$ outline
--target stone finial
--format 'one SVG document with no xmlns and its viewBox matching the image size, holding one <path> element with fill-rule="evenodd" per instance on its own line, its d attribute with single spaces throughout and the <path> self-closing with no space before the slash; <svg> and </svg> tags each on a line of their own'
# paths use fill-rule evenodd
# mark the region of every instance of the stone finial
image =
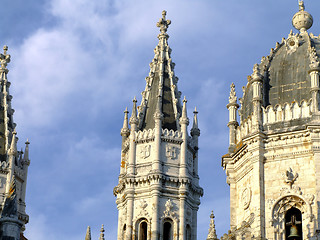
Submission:
<svg viewBox="0 0 320 240">
<path fill-rule="evenodd" d="M 17 147 L 16 143 L 17 139 L 16 138 L 16 133 L 17 135 L 15 128 L 14 131 L 12 133 L 12 139 L 9 151 L 9 155 L 15 155 L 17 152 Z"/>
<path fill-rule="evenodd" d="M 7 55 L 8 46 L 4 46 L 3 48 L 4 52 L 3 54 L 0 54 L 1 68 L 2 69 L 6 69 L 7 64 L 11 61 L 10 60 L 11 57 L 8 53 Z"/>
<path fill-rule="evenodd" d="M 200 136 L 200 130 L 198 126 L 198 120 L 197 116 L 198 112 L 196 106 L 195 109 L 193 113 L 194 113 L 193 125 L 191 131 L 191 136 Z"/>
<path fill-rule="evenodd" d="M 161 17 L 158 23 L 157 22 L 157 27 L 161 28 L 160 29 L 161 34 L 162 33 L 166 33 L 167 31 L 167 29 L 171 23 L 171 20 L 166 20 L 166 13 L 167 13 L 164 9 L 162 12 L 162 19 Z"/>
<path fill-rule="evenodd" d="M 187 116 L 187 107 L 186 105 L 187 101 L 186 97 L 184 97 L 183 102 L 182 114 L 180 120 L 180 124 L 184 124 L 188 125 L 189 124 L 189 120 Z"/>
<path fill-rule="evenodd" d="M 102 223 L 102 227 L 101 227 L 99 240 L 105 240 L 104 235 L 105 229 L 104 231 L 104 226 Z"/>
<path fill-rule="evenodd" d="M 89 225 L 87 228 L 87 230 L 85 240 L 91 240 L 91 229 Z"/>
<path fill-rule="evenodd" d="M 124 112 L 125 115 L 124 118 L 123 126 L 121 130 L 121 136 L 128 136 L 129 134 L 128 119 L 128 115 L 129 111 L 127 110 L 127 106 Z"/>
<path fill-rule="evenodd" d="M 230 86 L 230 92 L 229 99 L 229 103 L 235 103 L 237 102 L 237 98 L 235 89 L 235 85 L 233 82 Z"/>
<path fill-rule="evenodd" d="M 313 23 L 313 19 L 312 15 L 305 11 L 305 7 L 304 2 L 299 0 L 299 12 L 298 12 L 294 15 L 292 20 L 292 24 L 295 28 L 301 32 L 304 32 L 310 28 L 312 28 L 311 27 Z"/>
<path fill-rule="evenodd" d="M 253 80 L 260 80 L 264 77 L 262 75 L 258 64 L 255 64 L 253 68 L 253 74 L 251 75 Z"/>
<path fill-rule="evenodd" d="M 207 238 L 207 240 L 218 240 L 216 232 L 214 219 L 215 217 L 213 213 L 213 212 L 212 210 L 210 217 L 210 221 L 209 232 Z"/>
<path fill-rule="evenodd" d="M 25 164 L 26 163 L 29 167 L 30 164 L 29 153 L 29 147 L 30 143 L 28 139 L 27 140 L 25 143 L 25 148 L 24 155 L 23 159 Z"/>
<path fill-rule="evenodd" d="M 137 102 L 136 97 L 134 97 L 133 102 L 132 115 L 131 113 L 130 122 L 129 120 L 130 125 L 135 124 L 139 123 L 138 122 L 137 113 L 137 104 L 136 106 Z"/>
</svg>

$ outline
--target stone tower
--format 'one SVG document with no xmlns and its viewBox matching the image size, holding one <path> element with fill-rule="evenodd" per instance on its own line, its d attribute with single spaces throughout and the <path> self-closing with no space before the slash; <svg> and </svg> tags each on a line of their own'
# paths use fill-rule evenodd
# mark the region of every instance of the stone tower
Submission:
<svg viewBox="0 0 320 240">
<path fill-rule="evenodd" d="M 1 63 L 0 70 L 0 83 L 1 87 L 0 94 L 0 164 L 0 233 L 0 239 L 9 239 L 16 240 L 24 239 L 23 232 L 25 229 L 25 224 L 29 222 L 29 217 L 25 211 L 26 204 L 25 203 L 28 166 L 30 165 L 29 154 L 29 143 L 27 140 L 24 153 L 24 155 L 22 150 L 20 151 L 17 150 L 17 142 L 18 140 L 15 129 L 16 125 L 13 121 L 13 115 L 14 111 L 11 107 L 11 101 L 12 97 L 9 93 L 10 82 L 7 79 L 8 70 L 7 65 L 10 61 L 10 55 L 6 53 L 8 49 L 5 45 L 3 54 L 0 54 L 0 59 Z"/>
<path fill-rule="evenodd" d="M 163 10 L 162 17 L 157 25 L 160 29 L 159 42 L 154 51 L 155 55 L 150 65 L 150 72 L 146 80 L 146 87 L 142 94 L 141 105 L 137 108 L 137 100 L 133 99 L 133 106 L 131 116 L 129 120 L 130 130 L 128 123 L 128 111 L 126 110 L 121 134 L 122 138 L 121 165 L 118 185 L 114 189 L 118 211 L 118 240 L 124 239 L 129 240 L 193 240 L 197 239 L 197 213 L 200 202 L 200 198 L 203 194 L 203 189 L 199 186 L 198 165 L 198 138 L 200 134 L 197 117 L 197 110 L 194 111 L 193 125 L 191 129 L 191 136 L 189 136 L 187 129 L 189 122 L 187 115 L 187 102 L 184 97 L 182 106 L 180 100 L 181 92 L 178 91 L 177 85 L 178 79 L 174 73 L 174 64 L 170 56 L 171 50 L 168 44 L 168 38 L 167 29 L 172 21 L 166 19 L 166 12 Z"/>
<path fill-rule="evenodd" d="M 276 240 L 297 239 L 319 239 L 320 221 L 320 117 L 319 106 L 320 38 L 306 31 L 312 26 L 313 18 L 305 9 L 303 1 L 299 1 L 299 11 L 294 16 L 292 22 L 298 33 L 292 32 L 272 49 L 267 57 L 262 57 L 261 63 L 254 66 L 252 75 L 248 76 L 247 83 L 243 90 L 243 95 L 240 99 L 241 107 L 239 112 L 234 84 L 232 83 L 228 106 L 229 118 L 230 140 L 228 153 L 222 157 L 222 165 L 226 172 L 227 181 L 230 186 L 230 220 L 231 230 L 228 235 L 235 239 L 272 239 Z M 237 120 L 237 112 L 240 116 L 240 124 Z"/>
</svg>

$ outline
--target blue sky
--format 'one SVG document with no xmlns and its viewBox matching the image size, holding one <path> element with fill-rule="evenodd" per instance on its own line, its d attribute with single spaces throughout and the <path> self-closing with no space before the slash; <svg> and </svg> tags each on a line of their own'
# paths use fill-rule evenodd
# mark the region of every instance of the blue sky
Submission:
<svg viewBox="0 0 320 240">
<path fill-rule="evenodd" d="M 291 21 L 293 15 L 298 9 L 298 0 L 270 0 L 266 1 L 246 0 L 230 0 L 226 1 L 210 0 L 166 0 L 162 1 L 88 0 L 2 0 L 0 45 L 8 45 L 12 60 L 8 67 L 10 71 L 8 77 L 12 84 L 10 90 L 13 97 L 12 106 L 16 110 L 14 117 L 17 127 L 20 148 L 29 137 L 31 165 L 29 169 L 27 196 L 27 212 L 31 217 L 25 234 L 31 240 L 84 239 L 87 225 L 92 226 L 92 237 L 97 240 L 101 224 L 105 225 L 107 239 L 116 239 L 117 209 L 112 191 L 117 182 L 120 164 L 121 130 L 123 119 L 123 110 L 127 105 L 130 110 L 134 95 L 140 100 L 145 86 L 145 78 L 149 72 L 149 63 L 153 57 L 153 50 L 157 43 L 158 29 L 156 25 L 163 9 L 167 10 L 167 16 L 172 22 L 168 30 L 170 36 L 169 44 L 172 49 L 172 59 L 176 64 L 175 73 L 179 78 L 179 90 L 188 98 L 189 119 L 194 107 L 198 108 L 201 133 L 200 140 L 199 165 L 200 184 L 205 190 L 198 216 L 198 239 L 205 239 L 208 232 L 210 210 L 215 211 L 217 232 L 219 237 L 229 229 L 229 191 L 224 172 L 221 167 L 221 156 L 228 151 L 228 113 L 226 107 L 231 82 L 235 82 L 238 96 L 241 97 L 241 87 L 246 84 L 246 76 L 252 74 L 252 67 L 275 46 L 276 42 L 287 36 L 292 28 Z M 314 16 L 314 25 L 309 31 L 316 35 L 320 33 L 320 1 L 305 1 L 306 9 Z"/>
</svg>

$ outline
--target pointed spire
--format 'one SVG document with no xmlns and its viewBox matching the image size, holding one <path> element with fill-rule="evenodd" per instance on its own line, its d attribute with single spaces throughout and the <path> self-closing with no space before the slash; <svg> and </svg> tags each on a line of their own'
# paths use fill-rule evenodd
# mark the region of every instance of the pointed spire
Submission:
<svg viewBox="0 0 320 240">
<path fill-rule="evenodd" d="M 210 221 L 209 232 L 207 238 L 207 240 L 218 240 L 216 233 L 215 224 L 214 219 L 215 217 L 212 210 L 210 217 Z"/>
<path fill-rule="evenodd" d="M 9 153 L 7 154 L 11 155 L 15 155 L 17 152 L 16 137 L 16 133 L 17 135 L 15 128 L 12 134 L 12 139 L 9 151 Z"/>
<path fill-rule="evenodd" d="M 129 113 L 127 109 L 127 106 L 124 112 L 125 115 L 124 118 L 123 126 L 121 130 L 121 136 L 127 137 L 129 134 L 128 119 L 128 113 Z"/>
<path fill-rule="evenodd" d="M 194 113 L 193 125 L 191 131 L 191 136 L 200 136 L 200 129 L 198 127 L 198 120 L 197 116 L 198 112 L 195 106 L 195 109 L 193 113 Z"/>
<path fill-rule="evenodd" d="M 130 122 L 129 120 L 130 125 L 136 124 L 138 123 L 137 112 L 137 102 L 136 97 L 134 97 L 133 102 L 132 114 L 130 118 Z"/>
<path fill-rule="evenodd" d="M 305 11 L 305 8 L 304 1 L 299 0 L 299 12 L 298 12 L 293 16 L 292 23 L 293 26 L 302 33 L 309 29 L 312 25 L 313 23 L 313 19 L 312 15 Z"/>
<path fill-rule="evenodd" d="M 99 240 L 105 240 L 104 235 L 105 229 L 104 231 L 104 226 L 103 223 L 100 231 L 101 232 L 100 235 Z"/>
<path fill-rule="evenodd" d="M 180 119 L 180 124 L 184 124 L 188 125 L 189 124 L 189 120 L 187 116 L 187 109 L 186 104 L 187 102 L 186 97 L 184 97 L 183 102 L 182 115 Z"/>
<path fill-rule="evenodd" d="M 85 240 L 91 240 L 91 229 L 89 225 L 87 228 L 87 230 Z"/>
</svg>

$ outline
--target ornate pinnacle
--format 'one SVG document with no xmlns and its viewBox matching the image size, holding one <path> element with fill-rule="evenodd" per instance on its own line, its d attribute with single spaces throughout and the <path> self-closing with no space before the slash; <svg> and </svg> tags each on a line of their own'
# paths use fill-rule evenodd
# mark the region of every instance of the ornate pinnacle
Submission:
<svg viewBox="0 0 320 240">
<path fill-rule="evenodd" d="M 235 88 L 235 86 L 233 82 L 230 86 L 230 90 L 229 103 L 235 103 L 237 102 L 237 98 Z"/>
<path fill-rule="evenodd" d="M 104 235 L 105 229 L 104 231 L 104 226 L 103 223 L 100 231 L 101 232 L 100 235 L 99 240 L 105 240 Z"/>
<path fill-rule="evenodd" d="M 263 76 L 261 75 L 259 65 L 257 64 L 255 64 L 253 68 L 253 70 L 252 79 L 256 81 L 258 80 L 262 80 Z"/>
<path fill-rule="evenodd" d="M 158 99 L 155 112 L 154 114 L 154 118 L 157 120 L 161 120 L 163 119 L 163 115 L 161 109 L 161 94 L 160 96 L 159 94 Z"/>
<path fill-rule="evenodd" d="M 304 2 L 305 1 L 299 0 L 299 12 L 298 12 L 293 16 L 292 23 L 295 28 L 301 32 L 304 32 L 311 27 L 313 23 L 313 19 L 312 15 L 305 11 L 305 7 Z"/>
<path fill-rule="evenodd" d="M 129 113 L 127 109 L 127 106 L 124 112 L 125 115 L 122 129 L 121 130 L 121 136 L 128 136 L 129 132 L 128 123 L 128 113 Z"/>
<path fill-rule="evenodd" d="M 216 233 L 215 225 L 214 220 L 215 217 L 212 210 L 210 217 L 210 223 L 209 232 L 207 238 L 207 240 L 216 240 L 218 239 Z"/>
<path fill-rule="evenodd" d="M 89 225 L 87 228 L 87 230 L 85 240 L 91 240 L 91 230 Z"/>
<path fill-rule="evenodd" d="M 304 1 L 302 0 L 301 1 L 299 0 L 299 11 L 304 11 L 305 9 Z"/>
<path fill-rule="evenodd" d="M 138 122 L 137 113 L 137 108 L 136 104 L 137 102 L 136 97 L 134 97 L 133 102 L 132 114 L 130 118 L 130 122 L 129 120 L 130 125 L 135 124 L 139 123 Z"/>
<path fill-rule="evenodd" d="M 189 124 L 189 120 L 187 116 L 187 109 L 186 104 L 187 102 L 186 97 L 184 97 L 183 102 L 182 115 L 180 119 L 180 124 L 184 124 L 188 125 Z"/>
<path fill-rule="evenodd" d="M 162 33 L 166 33 L 167 31 L 167 29 L 171 23 L 171 20 L 166 20 L 166 12 L 164 9 L 162 12 L 162 19 L 161 17 L 158 23 L 157 22 L 157 27 L 161 28 L 160 29 L 161 34 Z"/>
<path fill-rule="evenodd" d="M 198 120 L 197 116 L 198 112 L 195 106 L 195 109 L 193 113 L 194 113 L 194 117 L 193 124 L 191 131 L 191 136 L 200 136 L 200 129 L 198 127 Z"/>
<path fill-rule="evenodd" d="M 10 58 L 11 58 L 9 54 L 7 54 L 8 46 L 4 46 L 3 48 L 4 52 L 3 54 L 0 54 L 1 68 L 2 69 L 6 69 L 7 64 L 10 62 Z"/>
</svg>

